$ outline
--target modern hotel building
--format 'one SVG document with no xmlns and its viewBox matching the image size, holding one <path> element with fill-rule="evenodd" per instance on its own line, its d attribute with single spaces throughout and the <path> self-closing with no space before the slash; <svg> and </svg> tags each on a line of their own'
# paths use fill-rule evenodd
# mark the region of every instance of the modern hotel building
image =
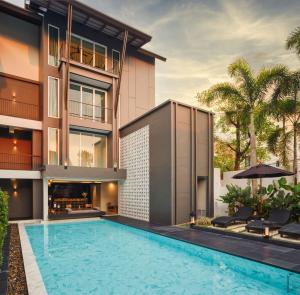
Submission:
<svg viewBox="0 0 300 295">
<path fill-rule="evenodd" d="M 200 215 L 213 215 L 213 115 L 209 112 L 170 100 L 155 107 L 155 62 L 165 62 L 166 58 L 142 48 L 151 40 L 151 36 L 91 8 L 78 1 L 31 0 L 26 2 L 24 10 L 4 1 L 0 1 L 0 187 L 9 192 L 9 218 L 14 219 L 49 219 L 99 216 L 103 212 L 135 218 L 157 224 L 175 224 L 187 222 L 192 211 Z"/>
</svg>

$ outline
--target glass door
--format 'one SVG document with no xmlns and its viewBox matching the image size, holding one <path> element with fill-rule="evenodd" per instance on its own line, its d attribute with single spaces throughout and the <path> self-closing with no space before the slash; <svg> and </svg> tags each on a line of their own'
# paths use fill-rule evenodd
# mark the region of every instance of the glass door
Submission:
<svg viewBox="0 0 300 295">
<path fill-rule="evenodd" d="M 82 87 L 82 117 L 84 118 L 93 119 L 93 89 L 85 87 Z"/>
<path fill-rule="evenodd" d="M 105 92 L 99 91 L 100 90 L 95 90 L 95 108 L 94 119 L 101 122 L 105 122 L 106 117 L 105 114 Z"/>
</svg>

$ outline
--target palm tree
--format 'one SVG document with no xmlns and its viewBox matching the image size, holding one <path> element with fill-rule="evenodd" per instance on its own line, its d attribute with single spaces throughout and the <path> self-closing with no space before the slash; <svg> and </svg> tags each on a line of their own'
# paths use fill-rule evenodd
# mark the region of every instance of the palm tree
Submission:
<svg viewBox="0 0 300 295">
<path fill-rule="evenodd" d="M 235 106 L 227 105 L 226 108 L 219 108 L 222 114 L 217 125 L 223 133 L 227 133 L 232 130 L 234 133 L 234 139 L 228 138 L 222 142 L 227 145 L 227 146 L 234 154 L 234 163 L 233 170 L 240 170 L 242 162 L 247 158 L 248 152 L 250 144 L 249 136 L 247 127 L 249 118 L 248 114 L 239 109 Z"/>
<path fill-rule="evenodd" d="M 270 114 L 277 119 L 282 121 L 282 127 L 279 127 L 273 131 L 268 141 L 269 149 L 274 152 L 278 151 L 285 165 L 287 161 L 290 143 L 293 142 L 293 162 L 294 182 L 297 183 L 298 163 L 297 164 L 298 152 L 298 138 L 300 131 L 300 103 L 298 100 L 298 93 L 300 89 L 300 74 L 299 70 L 294 72 L 289 72 L 280 80 L 275 89 L 271 100 L 268 106 Z M 290 124 L 290 127 L 285 125 Z"/>
<path fill-rule="evenodd" d="M 235 84 L 227 82 L 214 85 L 209 90 L 202 92 L 199 96 L 200 100 L 207 103 L 212 102 L 216 102 L 219 106 L 230 102 L 231 104 L 235 103 L 239 109 L 244 112 L 248 112 L 250 118 L 248 127 L 250 136 L 250 166 L 252 167 L 257 164 L 257 142 L 255 126 L 255 113 L 258 108 L 260 108 L 260 104 L 265 100 L 270 89 L 281 77 L 286 76 L 287 68 L 280 65 L 269 68 L 263 68 L 256 74 L 255 74 L 245 59 L 238 59 L 228 66 L 228 72 L 229 76 L 234 79 Z M 253 189 L 253 193 L 257 194 L 257 181 L 253 179 L 252 183 Z"/>
<path fill-rule="evenodd" d="M 286 41 L 286 48 L 289 50 L 294 49 L 296 53 L 296 54 L 300 56 L 300 27 L 298 27 L 292 32 L 291 32 Z"/>
</svg>

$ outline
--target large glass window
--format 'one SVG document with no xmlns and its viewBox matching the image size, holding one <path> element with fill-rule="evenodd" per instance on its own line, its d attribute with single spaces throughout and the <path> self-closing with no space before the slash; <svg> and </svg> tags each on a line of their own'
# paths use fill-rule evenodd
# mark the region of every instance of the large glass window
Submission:
<svg viewBox="0 0 300 295">
<path fill-rule="evenodd" d="M 93 66 L 93 54 L 94 48 L 93 43 L 85 40 L 82 40 L 82 61 L 83 63 L 88 65 Z"/>
<path fill-rule="evenodd" d="M 82 117 L 93 119 L 93 107 L 94 109 L 93 100 L 93 93 L 94 93 L 93 89 L 84 87 L 82 87 Z"/>
<path fill-rule="evenodd" d="M 57 78 L 52 77 L 48 77 L 48 113 L 49 117 L 53 117 L 58 118 L 59 116 L 59 89 L 59 83 Z"/>
<path fill-rule="evenodd" d="M 69 161 L 71 166 L 80 166 L 80 156 L 81 158 L 80 151 L 80 133 L 75 131 L 71 131 L 69 135 Z"/>
<path fill-rule="evenodd" d="M 119 75 L 120 59 L 120 52 L 115 50 L 112 50 L 112 59 L 113 73 L 117 75 L 118 73 Z"/>
<path fill-rule="evenodd" d="M 107 141 L 107 137 L 103 135 L 89 133 L 70 130 L 70 135 L 69 146 L 70 150 L 69 153 L 70 159 L 70 164 L 74 166 L 106 168 L 106 157 Z"/>
<path fill-rule="evenodd" d="M 96 67 L 103 70 L 106 70 L 106 57 L 107 53 L 106 51 L 106 47 L 102 45 L 80 37 L 72 35 L 71 41 L 70 52 L 70 58 L 75 61 L 80 62 L 81 62 L 87 65 Z"/>
<path fill-rule="evenodd" d="M 70 84 L 69 95 L 69 113 L 75 116 L 81 116 L 81 86 L 73 83 Z"/>
<path fill-rule="evenodd" d="M 48 164 L 51 165 L 59 165 L 59 130 L 55 128 L 48 128 Z"/>
<path fill-rule="evenodd" d="M 72 36 L 71 39 L 70 54 L 70 58 L 75 61 L 80 62 L 81 62 L 81 39 L 75 36 Z"/>
<path fill-rule="evenodd" d="M 48 61 L 49 65 L 56 66 L 60 65 L 59 64 L 59 29 L 56 27 L 49 25 L 48 28 Z"/>
<path fill-rule="evenodd" d="M 103 46 L 96 44 L 95 45 L 95 67 L 99 68 L 103 70 L 105 70 L 106 66 L 106 48 Z"/>
<path fill-rule="evenodd" d="M 97 90 L 95 90 L 95 100 L 94 98 L 95 103 L 94 114 L 95 120 L 103 122 L 105 122 L 105 93 L 101 91 Z"/>
<path fill-rule="evenodd" d="M 85 86 L 72 82 L 70 83 L 69 98 L 69 105 L 70 115 L 77 116 L 84 118 L 98 121 L 102 122 L 106 122 L 107 117 L 106 110 L 106 93 L 102 90 L 90 87 Z"/>
</svg>

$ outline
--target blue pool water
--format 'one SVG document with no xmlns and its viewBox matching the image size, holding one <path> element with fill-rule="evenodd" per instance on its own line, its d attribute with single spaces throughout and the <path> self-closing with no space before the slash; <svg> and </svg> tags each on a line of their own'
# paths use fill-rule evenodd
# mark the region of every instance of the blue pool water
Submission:
<svg viewBox="0 0 300 295">
<path fill-rule="evenodd" d="M 276 268 L 183 242 L 178 241 L 105 220 L 84 222 L 26 226 L 26 230 L 39 266 L 47 291 L 49 295 L 75 295 L 94 294 L 98 295 L 115 294 L 129 295 L 134 294 L 174 294 L 187 295 L 199 294 L 228 295 L 241 294 L 245 295 L 252 294 L 276 295 L 280 294 L 300 294 L 300 275 Z M 289 281 L 289 293 L 287 287 Z"/>
</svg>

